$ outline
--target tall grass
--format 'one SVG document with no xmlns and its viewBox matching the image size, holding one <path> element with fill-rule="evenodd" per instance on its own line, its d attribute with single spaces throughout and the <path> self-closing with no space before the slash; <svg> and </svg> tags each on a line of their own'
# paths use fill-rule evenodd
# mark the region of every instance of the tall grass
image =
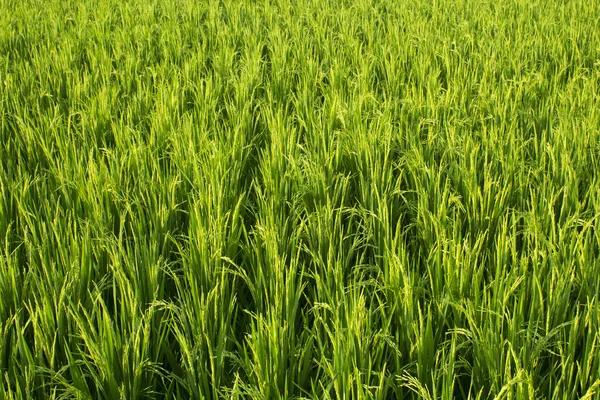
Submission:
<svg viewBox="0 0 600 400">
<path fill-rule="evenodd" d="M 0 400 L 25 398 L 78 399 L 192 398 L 321 399 L 600 399 L 600 29 L 600 3 L 593 1 L 508 0 L 342 1 L 150 1 L 0 0 Z"/>
</svg>

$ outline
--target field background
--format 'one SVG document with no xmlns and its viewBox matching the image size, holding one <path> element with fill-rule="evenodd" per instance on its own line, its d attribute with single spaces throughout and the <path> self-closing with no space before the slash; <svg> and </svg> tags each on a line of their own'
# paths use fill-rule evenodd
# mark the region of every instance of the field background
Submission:
<svg viewBox="0 0 600 400">
<path fill-rule="evenodd" d="M 600 399 L 600 3 L 593 0 L 394 0 L 203 1 L 181 0 L 0 0 L 0 400 L 29 398 L 78 399 L 204 398 L 311 399 Z"/>
</svg>

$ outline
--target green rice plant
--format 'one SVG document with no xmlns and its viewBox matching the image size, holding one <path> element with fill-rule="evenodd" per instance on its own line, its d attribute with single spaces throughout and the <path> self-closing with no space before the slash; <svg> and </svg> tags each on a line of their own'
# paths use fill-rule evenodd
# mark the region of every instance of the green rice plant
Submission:
<svg viewBox="0 0 600 400">
<path fill-rule="evenodd" d="M 0 1 L 0 399 L 140 398 L 451 399 L 600 399 L 600 176 L 600 33 L 600 5 L 591 0 L 427 0 L 419 2 L 371 0 L 231 1 L 20 1 Z"/>
</svg>

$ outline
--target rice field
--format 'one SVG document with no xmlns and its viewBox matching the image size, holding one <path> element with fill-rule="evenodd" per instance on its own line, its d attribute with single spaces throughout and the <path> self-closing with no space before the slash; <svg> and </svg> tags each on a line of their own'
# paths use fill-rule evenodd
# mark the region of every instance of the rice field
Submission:
<svg viewBox="0 0 600 400">
<path fill-rule="evenodd" d="M 593 0 L 121 0 L 0 0 L 0 400 L 29 399 L 600 399 L 600 3 Z"/>
</svg>

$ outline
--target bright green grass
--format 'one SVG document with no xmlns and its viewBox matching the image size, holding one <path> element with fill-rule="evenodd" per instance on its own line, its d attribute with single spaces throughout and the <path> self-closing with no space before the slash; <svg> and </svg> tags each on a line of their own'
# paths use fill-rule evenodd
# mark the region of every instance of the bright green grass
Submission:
<svg viewBox="0 0 600 400">
<path fill-rule="evenodd" d="M 350 0 L 208 1 L 178 0 L 0 0 L 0 400 L 25 398 L 132 399 L 150 398 L 363 399 L 600 399 L 600 2 L 593 0 Z"/>
</svg>

